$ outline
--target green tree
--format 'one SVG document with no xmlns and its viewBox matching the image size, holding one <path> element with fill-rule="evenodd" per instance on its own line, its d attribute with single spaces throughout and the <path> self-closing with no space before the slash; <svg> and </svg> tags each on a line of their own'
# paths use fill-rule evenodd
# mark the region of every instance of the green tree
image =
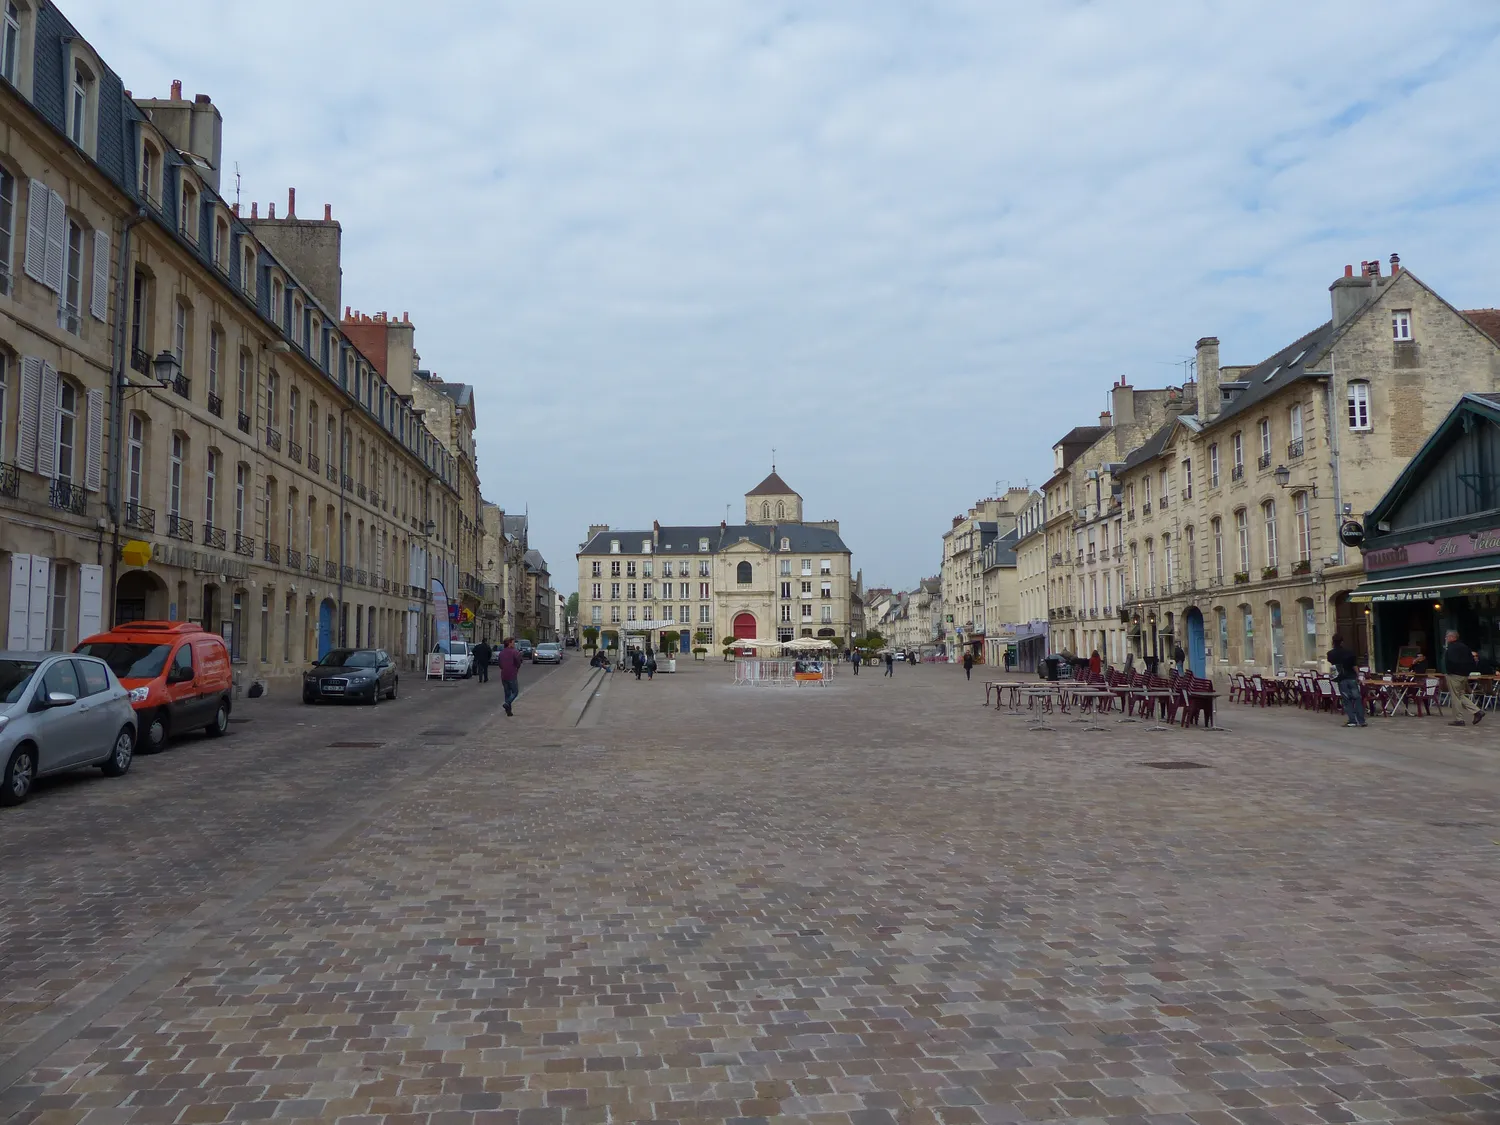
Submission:
<svg viewBox="0 0 1500 1125">
<path fill-rule="evenodd" d="M 680 640 L 682 635 L 679 631 L 673 630 L 661 632 L 661 638 L 662 650 L 664 654 L 669 656 L 674 655 L 678 650 Z"/>
<path fill-rule="evenodd" d="M 579 601 L 579 594 L 576 592 L 570 594 L 566 602 L 565 611 L 568 616 L 576 619 L 578 613 Z"/>
<path fill-rule="evenodd" d="M 589 626 L 582 630 L 583 641 L 585 649 L 597 649 L 600 632 L 599 627 Z"/>
</svg>

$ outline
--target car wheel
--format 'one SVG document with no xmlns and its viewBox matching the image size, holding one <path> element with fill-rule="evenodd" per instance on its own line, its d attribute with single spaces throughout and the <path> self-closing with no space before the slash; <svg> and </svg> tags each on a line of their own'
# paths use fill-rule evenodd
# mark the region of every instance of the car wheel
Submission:
<svg viewBox="0 0 1500 1125">
<path fill-rule="evenodd" d="M 373 707 L 378 705 L 381 699 L 382 693 L 379 688 L 378 682 L 373 686 L 369 700 L 369 705 Z"/>
<path fill-rule="evenodd" d="M 35 748 L 28 744 L 16 747 L 8 760 L 0 786 L 0 805 L 17 805 L 24 801 L 30 793 L 36 777 L 37 762 Z"/>
<path fill-rule="evenodd" d="M 399 682 L 399 678 L 394 678 L 390 689 L 387 698 L 392 701 L 396 700 Z"/>
<path fill-rule="evenodd" d="M 215 713 L 213 721 L 205 728 L 206 734 L 216 737 L 224 735 L 227 731 L 229 723 L 229 706 L 227 701 L 221 700 Z"/>
<path fill-rule="evenodd" d="M 140 751 L 147 753 L 158 753 L 165 748 L 169 735 L 169 722 L 165 709 L 158 709 L 152 713 L 140 731 Z"/>
<path fill-rule="evenodd" d="M 106 776 L 115 777 L 123 776 L 129 769 L 134 757 L 135 734 L 131 726 L 124 726 L 118 733 L 110 756 L 101 766 L 103 772 Z"/>
</svg>

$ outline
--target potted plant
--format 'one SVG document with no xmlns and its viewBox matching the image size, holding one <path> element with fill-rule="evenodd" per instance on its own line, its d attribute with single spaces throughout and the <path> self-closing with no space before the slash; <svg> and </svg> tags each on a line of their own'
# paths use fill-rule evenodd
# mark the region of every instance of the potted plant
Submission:
<svg viewBox="0 0 1500 1125">
<path fill-rule="evenodd" d="M 582 632 L 583 636 L 583 647 L 585 651 L 597 650 L 600 631 L 598 627 L 589 626 L 584 628 Z"/>
<path fill-rule="evenodd" d="M 1262 579 L 1267 580 L 1277 578 L 1279 574 L 1278 566 L 1267 566 L 1262 568 Z"/>
<path fill-rule="evenodd" d="M 1234 573 L 1233 580 L 1234 584 L 1247 584 L 1250 579 L 1249 573 L 1244 571 Z"/>
<path fill-rule="evenodd" d="M 707 649 L 705 646 L 697 645 L 692 648 L 692 653 L 696 661 L 705 661 Z"/>
<path fill-rule="evenodd" d="M 1311 572 L 1311 559 L 1303 559 L 1294 563 L 1292 570 L 1293 575 L 1305 575 Z"/>
<path fill-rule="evenodd" d="M 665 631 L 661 634 L 662 652 L 663 659 L 658 663 L 658 671 L 675 672 L 676 666 L 675 655 L 678 649 L 681 634 L 677 631 Z"/>
</svg>

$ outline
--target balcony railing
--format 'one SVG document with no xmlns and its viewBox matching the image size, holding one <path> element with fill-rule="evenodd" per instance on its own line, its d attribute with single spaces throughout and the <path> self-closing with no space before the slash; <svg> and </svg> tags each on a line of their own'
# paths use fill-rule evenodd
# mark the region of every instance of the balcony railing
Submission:
<svg viewBox="0 0 1500 1125">
<path fill-rule="evenodd" d="M 1133 522 L 1136 518 L 1136 511 L 1133 507 L 1126 510 L 1126 516 L 1127 522 Z"/>
<path fill-rule="evenodd" d="M 223 417 L 223 406 L 221 397 L 214 393 L 210 392 L 207 397 L 207 403 L 210 413 L 218 417 Z"/>
<path fill-rule="evenodd" d="M 1260 454 L 1257 462 L 1259 470 L 1264 470 L 1270 467 L 1272 458 L 1270 454 L 1268 452 Z"/>
<path fill-rule="evenodd" d="M 184 518 L 176 514 L 169 513 L 167 532 L 168 536 L 183 541 L 190 542 L 194 541 L 194 525 L 192 520 Z"/>
<path fill-rule="evenodd" d="M 352 581 L 356 584 L 362 586 L 368 585 L 369 581 L 369 575 L 364 569 L 355 569 Z"/>
<path fill-rule="evenodd" d="M 255 538 L 237 533 L 234 537 L 234 552 L 238 555 L 245 557 L 253 557 L 255 552 Z"/>
<path fill-rule="evenodd" d="M 280 432 L 269 426 L 268 426 L 265 432 L 265 444 L 272 449 L 279 452 L 282 447 L 282 437 Z"/>
<path fill-rule="evenodd" d="M 357 485 L 355 491 L 359 499 L 364 500 L 367 498 L 367 490 L 365 485 L 361 483 Z"/>
<path fill-rule="evenodd" d="M 274 565 L 280 565 L 281 558 L 281 554 L 279 545 L 268 542 L 263 545 L 263 558 L 266 563 Z"/>
<path fill-rule="evenodd" d="M 183 375 L 178 375 L 173 378 L 171 385 L 171 389 L 180 397 L 186 399 L 190 399 L 191 385 L 191 380 L 187 377 Z"/>
<path fill-rule="evenodd" d="M 326 478 L 332 483 L 338 483 L 339 477 L 337 466 L 330 462 L 326 468 Z"/>
<path fill-rule="evenodd" d="M 1182 491 L 1182 498 L 1185 502 L 1191 500 L 1193 496 L 1193 491 L 1190 486 Z"/>
<path fill-rule="evenodd" d="M 347 491 L 352 490 L 354 486 L 354 479 L 349 474 L 345 473 L 342 476 L 342 490 Z"/>
<path fill-rule="evenodd" d="M 1243 479 L 1244 473 L 1244 468 L 1243 464 L 1238 464 L 1233 467 L 1231 474 L 1232 481 L 1239 481 Z"/>
<path fill-rule="evenodd" d="M 1164 494 L 1159 497 L 1158 506 L 1160 510 L 1167 510 L 1169 506 L 1169 495 Z"/>
<path fill-rule="evenodd" d="M 2 463 L 0 467 L 0 495 L 15 497 L 19 494 L 19 467 L 13 463 Z"/>
<path fill-rule="evenodd" d="M 1148 515 L 1152 513 L 1153 507 L 1151 502 L 1144 502 L 1141 506 L 1141 511 L 1143 516 Z"/>
<path fill-rule="evenodd" d="M 289 547 L 285 553 L 286 566 L 290 569 L 301 570 L 303 565 L 303 559 L 300 551 Z"/>
<path fill-rule="evenodd" d="M 318 557 L 309 554 L 306 558 L 306 572 L 311 575 L 318 575 L 321 571 L 321 561 Z"/>
<path fill-rule="evenodd" d="M 372 489 L 369 494 L 369 501 L 372 506 L 379 507 L 381 503 L 381 495 L 376 491 Z"/>
<path fill-rule="evenodd" d="M 1124 553 L 1123 547 L 1117 546 L 1112 549 L 1113 558 L 1122 560 Z"/>
<path fill-rule="evenodd" d="M 221 550 L 227 549 L 227 534 L 225 530 L 206 523 L 202 528 L 203 545 Z"/>
<path fill-rule="evenodd" d="M 301 463 L 303 454 L 303 447 L 298 443 L 294 441 L 289 441 L 287 449 L 288 455 L 292 461 Z"/>
<path fill-rule="evenodd" d="M 354 579 L 354 567 L 347 565 L 341 567 L 342 579 L 345 583 L 352 583 Z"/>
<path fill-rule="evenodd" d="M 1054 553 L 1052 556 L 1052 565 L 1057 566 L 1061 566 L 1063 559 L 1062 553 Z"/>
<path fill-rule="evenodd" d="M 389 578 L 381 578 L 379 583 L 381 591 L 384 593 L 390 593 L 391 589 L 391 584 Z"/>
<path fill-rule="evenodd" d="M 86 506 L 86 494 L 82 486 L 63 480 L 53 480 L 49 492 L 49 501 L 52 508 L 66 511 L 79 515 L 85 514 Z"/>
<path fill-rule="evenodd" d="M 323 569 L 324 577 L 330 580 L 337 580 L 339 572 L 338 564 L 330 560 L 324 562 Z"/>
<path fill-rule="evenodd" d="M 140 374 L 148 376 L 152 375 L 151 366 L 151 357 L 148 352 L 138 348 L 132 348 L 130 364 L 131 368 Z"/>
<path fill-rule="evenodd" d="M 315 453 L 310 451 L 307 454 L 307 466 L 310 472 L 317 475 L 321 470 L 321 464 L 319 456 Z"/>
<path fill-rule="evenodd" d="M 242 433 L 249 434 L 251 431 L 251 419 L 249 415 L 241 411 L 237 415 L 237 427 Z"/>
<path fill-rule="evenodd" d="M 1302 457 L 1304 453 L 1304 439 L 1299 438 L 1288 443 L 1288 455 L 1289 459 L 1293 459 Z"/>
</svg>

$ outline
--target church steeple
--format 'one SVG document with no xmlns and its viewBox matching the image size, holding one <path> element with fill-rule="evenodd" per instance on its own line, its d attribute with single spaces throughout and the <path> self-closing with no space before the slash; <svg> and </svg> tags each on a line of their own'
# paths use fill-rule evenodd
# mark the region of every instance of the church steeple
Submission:
<svg viewBox="0 0 1500 1125">
<path fill-rule="evenodd" d="M 802 523 L 802 498 L 778 474 L 773 464 L 772 471 L 762 482 L 746 494 L 746 514 L 747 524 Z"/>
</svg>

